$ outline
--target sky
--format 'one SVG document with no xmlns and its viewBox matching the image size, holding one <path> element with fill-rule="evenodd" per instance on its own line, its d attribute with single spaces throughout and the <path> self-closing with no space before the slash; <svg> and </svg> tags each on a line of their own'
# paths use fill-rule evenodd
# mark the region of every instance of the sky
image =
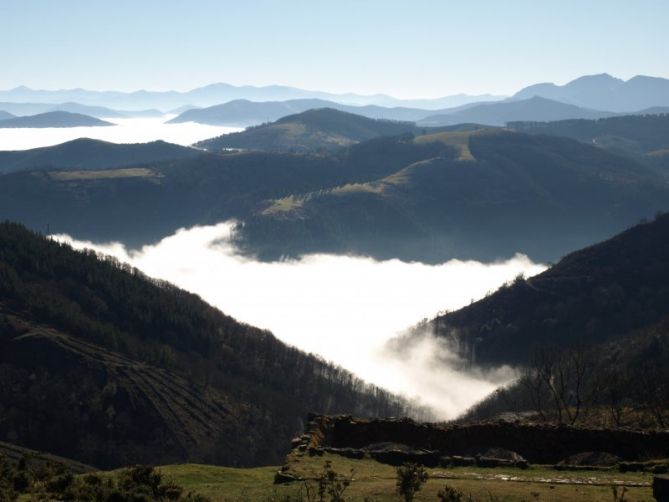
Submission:
<svg viewBox="0 0 669 502">
<path fill-rule="evenodd" d="M 22 85 L 46 89 L 58 88 L 184 90 L 216 82 L 259 85 L 280 84 L 331 92 L 384 93 L 403 98 L 426 98 L 461 93 L 510 94 L 531 83 L 551 81 L 561 84 L 584 74 L 607 73 L 626 79 L 638 74 L 669 77 L 669 58 L 665 57 L 669 42 L 669 2 L 665 0 L 423 0 L 402 1 L 390 0 L 233 0 L 124 0 L 104 1 L 75 0 L 0 0 L 0 90 Z"/>
</svg>

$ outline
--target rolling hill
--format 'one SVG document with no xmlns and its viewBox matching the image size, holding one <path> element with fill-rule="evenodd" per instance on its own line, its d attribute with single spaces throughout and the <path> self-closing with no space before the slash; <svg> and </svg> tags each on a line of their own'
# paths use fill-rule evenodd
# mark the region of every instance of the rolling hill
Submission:
<svg viewBox="0 0 669 502">
<path fill-rule="evenodd" d="M 408 412 L 404 402 L 376 388 L 365 385 L 350 374 L 278 341 L 271 333 L 239 323 L 203 302 L 196 296 L 163 282 L 154 281 L 111 258 L 101 258 L 90 252 L 80 252 L 29 231 L 19 225 L 2 222 L 0 230 L 0 400 L 4 409 L 0 436 L 17 445 L 68 457 L 100 468 L 133 463 L 159 463 L 193 461 L 242 465 L 276 463 L 289 447 L 290 438 L 300 430 L 306 413 L 314 410 L 372 415 L 396 415 Z"/>
<path fill-rule="evenodd" d="M 79 127 L 102 126 L 112 126 L 114 124 L 90 116 L 62 111 L 53 111 L 30 116 L 15 117 L 8 119 L 0 120 L 0 128 L 56 128 Z"/>
<path fill-rule="evenodd" d="M 524 100 L 486 103 L 468 106 L 452 111 L 447 110 L 442 113 L 436 113 L 418 121 L 418 126 L 435 126 L 454 125 L 460 123 L 474 123 L 493 126 L 504 126 L 507 122 L 518 121 L 552 121 L 566 119 L 593 119 L 615 115 L 610 112 L 584 108 L 541 97 L 532 97 Z"/>
<path fill-rule="evenodd" d="M 188 109 L 167 122 L 174 123 L 193 122 L 212 125 L 239 126 L 243 127 L 270 122 L 295 113 L 300 113 L 313 108 L 323 108 L 335 103 L 317 99 L 301 99 L 297 100 L 258 102 L 246 100 L 235 100 L 222 104 L 204 108 Z"/>
<path fill-rule="evenodd" d="M 51 231 L 69 233 L 80 238 L 105 241 L 117 240 L 133 246 L 139 246 L 159 240 L 180 228 L 201 224 L 212 224 L 233 218 L 242 220 L 254 212 L 263 201 L 354 182 L 365 182 L 389 175 L 410 163 L 437 155 L 447 147 L 441 144 L 415 144 L 411 138 L 379 138 L 355 145 L 335 155 L 301 155 L 285 153 L 257 152 L 222 154 L 203 153 L 196 157 L 151 164 L 93 171 L 71 170 L 47 170 L 14 172 L 0 176 L 0 218 L 21 222 L 34 229 L 44 232 L 49 224 Z"/>
<path fill-rule="evenodd" d="M 607 237 L 669 205 L 667 179 L 646 165 L 567 138 L 523 134 L 502 130 L 461 127 L 419 136 L 406 135 L 375 138 L 332 152 L 312 153 L 250 152 L 200 155 L 192 158 L 99 170 L 46 170 L 9 173 L 0 177 L 0 217 L 24 223 L 30 228 L 74 235 L 78 238 L 105 241 L 117 240 L 134 247 L 155 242 L 180 228 L 235 219 L 241 222 L 236 237 L 241 250 L 268 260 L 314 252 L 357 253 L 382 259 L 391 258 L 439 262 L 452 258 L 493 260 L 522 252 L 539 261 L 554 261 L 569 251 Z M 355 118 L 366 135 L 370 126 L 397 127 L 401 125 Z M 325 110 L 344 118 L 347 129 L 351 126 L 348 115 Z"/>
<path fill-rule="evenodd" d="M 229 149 L 304 152 L 336 149 L 381 136 L 393 136 L 412 132 L 416 129 L 413 123 L 376 120 L 329 108 L 318 108 L 281 118 L 275 122 L 250 128 L 241 132 L 228 134 L 196 143 L 197 147 L 212 151 Z"/>
<path fill-rule="evenodd" d="M 510 128 L 517 131 L 530 134 L 546 134 L 567 137 L 603 148 L 613 152 L 637 157 L 662 155 L 665 151 L 669 154 L 669 113 L 634 115 L 606 118 L 595 120 L 566 120 L 551 122 L 513 122 L 508 124 Z"/>
<path fill-rule="evenodd" d="M 439 262 L 452 258 L 488 260 L 510 257 L 519 252 L 541 261 L 552 261 L 573 249 L 607 237 L 669 205 L 669 191 L 663 178 L 644 166 L 594 147 L 558 137 L 525 135 L 507 131 L 482 129 L 477 131 L 454 131 L 415 137 L 414 142 L 425 145 L 439 143 L 450 149 L 432 157 L 425 157 L 373 182 L 343 184 L 324 191 L 298 193 L 268 202 L 240 225 L 237 242 L 243 249 L 268 259 L 317 252 L 354 253 L 385 259 L 395 258 Z"/>
<path fill-rule="evenodd" d="M 12 114 L 8 112 L 1 110 L 0 111 L 0 121 L 2 120 L 14 118 L 15 116 Z"/>
<path fill-rule="evenodd" d="M 49 169 L 62 169 L 93 170 L 134 165 L 140 165 L 165 161 L 182 159 L 201 155 L 198 150 L 168 143 L 161 141 L 139 144 L 118 144 L 85 138 L 82 138 L 54 146 L 21 151 L 0 151 L 0 173 L 5 173 L 26 170 Z"/>
</svg>

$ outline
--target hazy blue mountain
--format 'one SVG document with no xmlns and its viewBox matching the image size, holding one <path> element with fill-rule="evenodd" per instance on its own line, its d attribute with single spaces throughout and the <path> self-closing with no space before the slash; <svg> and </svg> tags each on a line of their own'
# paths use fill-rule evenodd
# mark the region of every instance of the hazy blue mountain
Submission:
<svg viewBox="0 0 669 502">
<path fill-rule="evenodd" d="M 315 99 L 275 101 L 260 102 L 245 100 L 235 100 L 226 103 L 205 108 L 191 109 L 185 111 L 167 123 L 195 122 L 204 124 L 246 127 L 246 126 L 272 122 L 282 117 L 315 108 L 323 108 L 335 104 L 327 101 Z"/>
<path fill-rule="evenodd" d="M 612 116 L 614 113 L 583 108 L 540 97 L 533 97 L 524 100 L 487 103 L 462 107 L 456 110 L 447 110 L 442 113 L 431 115 L 418 121 L 418 125 L 431 126 L 437 126 L 452 125 L 460 123 L 475 123 L 494 126 L 504 126 L 507 122 L 516 121 L 551 121 L 576 118 L 582 118 L 591 119 Z"/>
<path fill-rule="evenodd" d="M 206 107 L 240 99 L 256 101 L 281 101 L 297 99 L 323 99 L 351 105 L 414 106 L 429 109 L 437 109 L 456 106 L 476 101 L 498 99 L 503 97 L 490 95 L 472 96 L 462 94 L 432 99 L 416 100 L 403 100 L 382 94 L 372 95 L 360 95 L 352 93 L 338 94 L 300 89 L 286 86 L 273 85 L 267 86 L 236 86 L 224 83 L 216 83 L 184 92 L 170 91 L 150 91 L 142 90 L 131 92 L 105 91 L 93 91 L 82 89 L 50 90 L 37 90 L 22 86 L 8 90 L 0 91 L 0 101 L 21 102 L 39 102 L 50 103 L 75 102 L 88 105 L 103 106 L 115 109 L 138 110 L 149 108 L 157 108 L 163 110 L 171 110 L 185 105 Z"/>
<path fill-rule="evenodd" d="M 245 100 L 237 100 L 211 107 L 187 110 L 170 121 L 170 123 L 193 122 L 213 125 L 242 126 L 256 125 L 274 121 L 286 116 L 312 109 L 325 108 L 333 109 L 370 118 L 400 121 L 415 121 L 430 115 L 432 111 L 428 110 L 400 107 L 389 108 L 375 105 L 357 106 L 344 105 L 331 101 L 316 99 L 301 99 L 297 100 L 257 102 Z"/>
<path fill-rule="evenodd" d="M 103 106 L 83 105 L 79 103 L 71 102 L 55 104 L 51 103 L 27 103 L 2 102 L 0 105 L 0 110 L 5 110 L 16 116 L 23 116 L 34 115 L 54 111 L 64 111 L 72 113 L 78 113 L 98 118 L 120 118 L 148 116 L 156 117 L 163 114 L 157 109 L 150 110 L 125 111 L 119 110 L 114 110 Z"/>
<path fill-rule="evenodd" d="M 669 79 L 638 75 L 626 81 L 605 74 L 599 74 L 580 77 L 562 86 L 551 83 L 536 84 L 525 88 L 516 93 L 510 100 L 523 100 L 537 96 L 587 108 L 620 112 L 629 112 L 657 106 L 669 106 Z"/>
<path fill-rule="evenodd" d="M 0 110 L 0 120 L 9 119 L 16 117 L 12 114 L 6 111 L 2 110 Z"/>
<path fill-rule="evenodd" d="M 201 151 L 161 141 L 135 144 L 117 144 L 86 138 L 82 138 L 54 146 L 18 151 L 0 151 L 0 173 L 6 173 L 24 170 L 47 169 L 61 169 L 65 168 L 81 170 L 94 170 L 112 167 L 118 167 L 181 159 L 201 155 Z"/>
<path fill-rule="evenodd" d="M 252 127 L 241 132 L 224 135 L 196 143 L 197 147 L 212 151 L 231 149 L 295 152 L 313 152 L 321 150 L 333 150 L 381 136 L 392 136 L 415 132 L 416 128 L 414 122 L 399 122 L 384 120 L 377 120 L 330 108 L 316 108 L 297 114 L 284 117 L 275 122 Z"/>
<path fill-rule="evenodd" d="M 53 111 L 30 116 L 16 117 L 4 120 L 0 120 L 0 128 L 62 128 L 88 126 L 111 126 L 115 124 L 86 115 L 61 111 Z"/>
</svg>

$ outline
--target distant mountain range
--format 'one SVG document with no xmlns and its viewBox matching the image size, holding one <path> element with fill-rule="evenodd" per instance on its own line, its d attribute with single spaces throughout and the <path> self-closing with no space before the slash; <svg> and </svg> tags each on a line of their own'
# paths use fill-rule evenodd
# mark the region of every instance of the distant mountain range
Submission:
<svg viewBox="0 0 669 502">
<path fill-rule="evenodd" d="M 335 94 L 281 86 L 235 86 L 219 83 L 185 92 L 169 91 L 140 91 L 132 92 L 73 90 L 44 91 L 22 87 L 0 92 L 0 109 L 18 116 L 53 111 L 67 111 L 102 118 L 115 118 L 139 116 L 156 116 L 166 111 L 179 114 L 171 123 L 192 121 L 205 124 L 235 126 L 249 126 L 276 120 L 284 116 L 316 108 L 332 108 L 373 118 L 417 122 L 421 125 L 451 125 L 462 122 L 474 122 L 486 125 L 503 125 L 508 121 L 548 121 L 579 118 L 590 119 L 630 113 L 660 113 L 664 107 L 669 107 L 669 80 L 655 77 L 638 76 L 626 81 L 605 74 L 581 77 L 564 85 L 545 83 L 528 86 L 509 98 L 490 95 L 458 95 L 432 99 L 398 99 L 384 95 Z"/>
<path fill-rule="evenodd" d="M 372 95 L 342 94 L 306 90 L 292 87 L 276 85 L 266 86 L 236 86 L 224 83 L 216 83 L 184 92 L 172 91 L 150 91 L 142 90 L 131 92 L 107 91 L 94 91 L 82 89 L 54 90 L 37 90 L 22 86 L 8 90 L 0 91 L 0 102 L 5 101 L 17 103 L 28 102 L 53 103 L 74 102 L 86 105 L 103 106 L 116 109 L 141 110 L 148 108 L 157 108 L 161 110 L 170 110 L 187 105 L 205 107 L 240 99 L 259 101 L 280 101 L 296 99 L 321 99 L 355 105 L 405 106 L 437 109 L 456 106 L 483 100 L 487 101 L 504 98 L 504 96 L 484 95 L 469 95 L 461 94 L 431 99 L 403 100 L 381 94 Z"/>
<path fill-rule="evenodd" d="M 312 109 L 329 108 L 375 119 L 416 122 L 417 126 L 435 127 L 471 123 L 492 126 L 502 126 L 511 121 L 540 121 L 544 122 L 568 119 L 591 119 L 613 117 L 616 113 L 585 108 L 540 97 L 533 97 L 524 100 L 481 103 L 473 103 L 453 108 L 433 111 L 421 109 L 401 107 L 389 108 L 374 105 L 360 106 L 350 106 L 323 100 L 294 100 L 275 102 L 256 102 L 245 100 L 238 100 L 211 107 L 187 110 L 168 122 L 173 123 L 193 122 L 205 124 L 243 127 L 271 122 L 286 116 Z M 665 110 L 662 106 L 633 112 L 633 114 L 644 114 L 661 113 Z"/>
<path fill-rule="evenodd" d="M 102 126 L 112 126 L 114 124 L 90 116 L 62 111 L 53 111 L 30 116 L 8 118 L 0 121 L 0 128 L 58 128 Z"/>
<path fill-rule="evenodd" d="M 128 144 L 118 144 L 84 138 L 54 146 L 18 151 L 0 151 L 0 173 L 5 173 L 25 170 L 58 169 L 65 168 L 81 170 L 92 170 L 133 165 L 140 165 L 171 160 L 177 160 L 200 155 L 200 151 L 194 149 L 160 141 L 155 141 L 150 143 Z"/>
<path fill-rule="evenodd" d="M 551 83 L 536 84 L 525 88 L 516 93 L 510 100 L 523 100 L 537 96 L 583 107 L 616 112 L 630 112 L 657 106 L 669 106 L 669 79 L 645 76 L 636 76 L 626 81 L 611 76 L 607 74 L 600 74 L 580 77 L 562 86 Z"/>
<path fill-rule="evenodd" d="M 151 110 L 126 111 L 116 110 L 102 106 L 83 105 L 79 103 L 71 102 L 54 104 L 50 103 L 24 103 L 0 102 L 0 110 L 11 113 L 16 116 L 23 116 L 32 115 L 55 111 L 64 111 L 74 113 L 78 113 L 98 118 L 105 119 L 141 117 L 155 117 L 164 115 L 161 111 L 155 109 Z"/>
<path fill-rule="evenodd" d="M 524 100 L 477 104 L 450 111 L 446 110 L 443 114 L 430 115 L 418 121 L 418 125 L 435 126 L 454 125 L 460 123 L 475 123 L 494 126 L 504 126 L 507 122 L 520 120 L 527 121 L 552 121 L 566 119 L 590 119 L 606 117 L 614 115 L 610 112 L 588 109 L 540 97 L 532 97 Z"/>
<path fill-rule="evenodd" d="M 15 117 L 16 116 L 6 111 L 0 110 L 0 120 L 10 119 Z"/>
</svg>

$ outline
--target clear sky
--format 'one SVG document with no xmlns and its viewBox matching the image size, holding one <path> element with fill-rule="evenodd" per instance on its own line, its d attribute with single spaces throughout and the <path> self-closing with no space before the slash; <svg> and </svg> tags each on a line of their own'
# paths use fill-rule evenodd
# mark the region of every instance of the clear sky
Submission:
<svg viewBox="0 0 669 502">
<path fill-rule="evenodd" d="M 542 81 L 565 82 L 581 75 L 606 72 L 625 79 L 640 74 L 669 77 L 669 0 L 273 0 L 0 0 L 0 89 L 23 85 L 48 89 L 74 87 L 97 89 L 187 89 L 215 82 L 263 85 L 275 83 L 334 92 L 386 93 L 401 97 L 433 97 L 463 92 L 509 94 L 526 85 Z"/>
</svg>

